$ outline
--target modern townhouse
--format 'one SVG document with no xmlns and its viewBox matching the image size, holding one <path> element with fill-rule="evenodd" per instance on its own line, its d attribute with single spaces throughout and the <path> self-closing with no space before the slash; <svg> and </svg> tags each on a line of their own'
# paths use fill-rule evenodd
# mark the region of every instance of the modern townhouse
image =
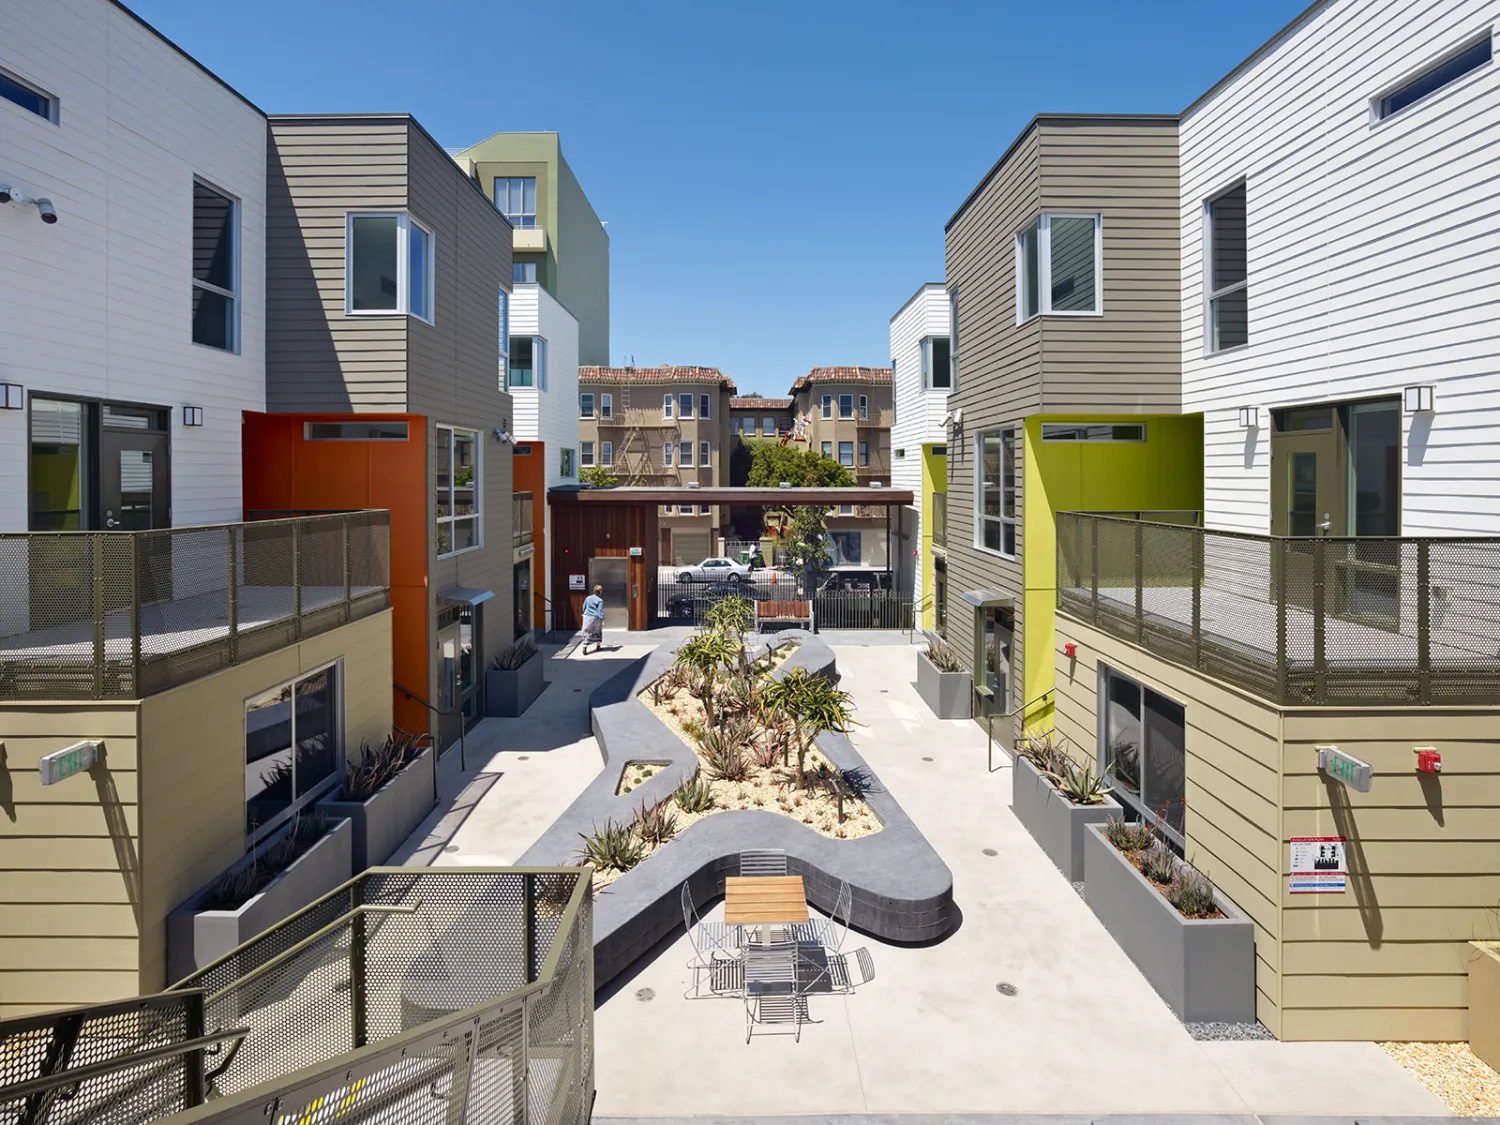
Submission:
<svg viewBox="0 0 1500 1125">
<path fill-rule="evenodd" d="M 729 484 L 729 403 L 736 385 L 716 367 L 664 366 L 656 368 L 581 367 L 579 372 L 580 468 L 603 466 L 623 483 L 644 486 L 720 486 Z M 681 503 L 661 506 L 660 557 L 662 566 L 695 563 L 720 551 L 722 544 L 721 524 L 728 516 L 721 505 Z"/>
<path fill-rule="evenodd" d="M 1174 117 L 1043 115 L 1032 120 L 946 224 L 947 289 L 951 306 L 945 634 L 974 672 L 976 720 L 995 723 L 997 739 L 1008 740 L 1010 725 L 1050 725 L 1055 584 L 1054 513 L 1075 510 L 1198 510 L 1201 505 L 1201 419 L 1181 416 L 1177 123 Z"/>
<path fill-rule="evenodd" d="M 767 440 L 779 440 L 792 431 L 794 422 L 792 410 L 794 401 L 790 398 L 775 398 L 739 395 L 729 399 L 730 437 L 738 437 L 746 441 Z"/>
<path fill-rule="evenodd" d="M 454 159 L 476 181 L 513 226 L 513 277 L 516 284 L 536 283 L 554 297 L 578 320 L 579 362 L 586 365 L 607 365 L 610 361 L 609 332 L 609 280 L 610 246 L 608 234 L 562 152 L 558 133 L 501 133 L 454 153 Z"/>
<path fill-rule="evenodd" d="M 925 283 L 890 320 L 890 349 L 892 369 L 891 485 L 912 490 L 918 504 L 902 510 L 899 552 L 901 589 L 912 591 L 917 626 L 943 634 L 946 628 L 947 602 L 946 535 L 948 400 L 953 388 L 948 294 L 943 283 Z"/>
<path fill-rule="evenodd" d="M 415 119 L 401 114 L 271 117 L 268 219 L 267 413 L 246 415 L 244 470 L 247 509 L 272 511 L 377 508 L 390 510 L 396 722 L 407 730 L 433 732 L 445 747 L 484 714 L 484 670 L 490 657 L 513 638 L 515 617 L 512 446 L 514 403 L 500 385 L 501 313 L 511 286 L 511 226 Z"/>
<path fill-rule="evenodd" d="M 9 277 L 0 331 L 0 742 L 5 812 L 0 887 L 0 1017 L 151 992 L 166 984 L 166 915 L 339 783 L 344 756 L 390 733 L 392 713 L 387 517 L 372 511 L 245 524 L 240 468 L 242 417 L 265 406 L 267 120 L 259 110 L 126 9 L 110 0 L 18 0 L 0 8 L 0 241 Z"/>
<path fill-rule="evenodd" d="M 1058 727 L 1091 757 L 1114 762 L 1118 798 L 1164 818 L 1191 858 L 1254 922 L 1259 1019 L 1282 1039 L 1465 1039 L 1469 938 L 1493 938 L 1500 828 L 1493 765 L 1500 748 L 1500 622 L 1493 579 L 1500 560 L 1500 374 L 1500 236 L 1493 221 L 1500 194 L 1493 176 L 1500 89 L 1491 41 L 1500 6 L 1468 0 L 1419 7 L 1341 0 L 1315 5 L 1185 111 L 1179 130 L 1182 250 L 1179 342 L 1183 408 L 1203 416 L 1204 530 L 1081 515 L 1059 516 L 1060 580 L 1056 644 L 1042 657 L 1056 667 Z M 1343 880 L 1317 894 L 1294 857 L 1309 838 L 1341 843 Z M 968 372 L 971 318 L 961 338 Z"/>
<path fill-rule="evenodd" d="M 892 386 L 890 369 L 853 366 L 815 367 L 790 387 L 794 417 L 804 422 L 808 447 L 836 460 L 849 469 L 859 486 L 888 484 L 891 473 L 890 441 L 892 406 Z M 888 511 L 883 507 L 847 504 L 831 512 L 826 525 L 832 542 L 831 566 L 886 567 L 891 564 Z"/>
</svg>

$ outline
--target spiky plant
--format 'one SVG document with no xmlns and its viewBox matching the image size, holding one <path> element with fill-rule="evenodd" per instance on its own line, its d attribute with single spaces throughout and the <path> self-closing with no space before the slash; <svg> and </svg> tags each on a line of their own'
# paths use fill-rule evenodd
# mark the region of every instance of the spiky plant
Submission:
<svg viewBox="0 0 1500 1125">
<path fill-rule="evenodd" d="M 608 819 L 602 828 L 594 824 L 590 833 L 578 833 L 585 844 L 577 851 L 581 862 L 591 865 L 597 870 L 612 869 L 622 872 L 629 871 L 645 857 L 645 845 L 637 833 L 633 824 L 618 825 Z"/>
<path fill-rule="evenodd" d="M 644 844 L 651 847 L 657 847 L 663 845 L 675 836 L 677 829 L 676 815 L 671 806 L 670 799 L 665 799 L 649 805 L 643 800 L 636 815 L 635 830 Z"/>
<path fill-rule="evenodd" d="M 680 784 L 673 794 L 673 799 L 681 810 L 690 814 L 703 813 L 712 809 L 715 803 L 711 786 L 707 780 L 695 774 Z"/>
<path fill-rule="evenodd" d="M 941 672 L 962 672 L 967 670 L 965 666 L 955 650 L 943 641 L 939 640 L 934 640 L 929 642 L 926 654 L 928 660 Z"/>
<path fill-rule="evenodd" d="M 699 741 L 699 753 L 709 777 L 714 780 L 741 781 L 748 777 L 749 765 L 742 745 L 721 728 L 707 731 Z"/>
<path fill-rule="evenodd" d="M 1221 913 L 1214 901 L 1213 887 L 1209 879 L 1192 867 L 1182 865 L 1165 893 L 1169 902 L 1185 916 L 1191 918 L 1208 918 L 1217 916 Z"/>
<path fill-rule="evenodd" d="M 770 682 L 762 691 L 767 702 L 779 709 L 793 725 L 796 760 L 796 779 L 798 790 L 806 788 L 805 760 L 808 752 L 820 734 L 832 731 L 847 732 L 854 723 L 852 697 L 824 678 L 799 667 L 794 669 L 779 680 Z"/>
<path fill-rule="evenodd" d="M 1053 776 L 1060 792 L 1071 804 L 1079 806 L 1092 806 L 1104 803 L 1106 795 L 1113 791 L 1112 787 L 1105 784 L 1104 775 L 1096 774 L 1090 766 L 1079 766 L 1070 762 L 1061 777 Z"/>
<path fill-rule="evenodd" d="M 731 594 L 718 600 L 705 611 L 703 620 L 705 625 L 712 629 L 723 631 L 737 635 L 755 628 L 755 605 L 750 599 L 738 594 Z"/>
<path fill-rule="evenodd" d="M 1176 856 L 1164 842 L 1158 839 L 1137 853 L 1137 858 L 1142 874 L 1153 882 L 1164 886 L 1172 883 L 1178 874 L 1178 862 Z"/>
<path fill-rule="evenodd" d="M 1112 817 L 1105 825 L 1104 833 L 1107 839 L 1117 850 L 1127 854 L 1133 854 L 1149 846 L 1153 840 L 1153 835 L 1149 826 L 1139 822 L 1130 822 Z"/>
<path fill-rule="evenodd" d="M 493 660 L 492 667 L 497 670 L 517 670 L 538 653 L 539 648 L 534 638 L 527 634 L 502 649 Z"/>
</svg>

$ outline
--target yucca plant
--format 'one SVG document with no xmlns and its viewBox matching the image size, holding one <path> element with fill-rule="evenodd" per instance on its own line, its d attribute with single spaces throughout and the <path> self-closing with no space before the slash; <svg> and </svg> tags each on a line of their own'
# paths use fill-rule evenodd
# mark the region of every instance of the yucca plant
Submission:
<svg viewBox="0 0 1500 1125">
<path fill-rule="evenodd" d="M 1105 784 L 1105 775 L 1095 773 L 1090 766 L 1079 766 L 1069 761 L 1061 776 L 1053 775 L 1061 795 L 1076 806 L 1092 806 L 1104 803 L 1106 795 L 1113 791 L 1112 787 Z"/>
<path fill-rule="evenodd" d="M 927 659 L 941 672 L 963 672 L 967 670 L 957 653 L 952 647 L 940 640 L 931 640 L 928 645 L 926 653 Z"/>
<path fill-rule="evenodd" d="M 643 800 L 635 818 L 635 829 L 641 840 L 647 846 L 656 847 L 664 844 L 675 836 L 677 829 L 676 815 L 671 806 L 670 800 L 662 800 L 650 806 Z"/>
<path fill-rule="evenodd" d="M 581 863 L 589 864 L 597 870 L 612 869 L 622 872 L 629 871 L 645 857 L 645 846 L 633 824 L 619 825 L 610 820 L 601 828 L 595 824 L 590 833 L 578 833 L 585 844 L 577 853 Z"/>
<path fill-rule="evenodd" d="M 535 640 L 528 634 L 520 638 L 501 650 L 492 661 L 492 667 L 497 670 L 517 670 L 538 653 L 539 648 Z"/>
<path fill-rule="evenodd" d="M 799 667 L 781 678 L 766 685 L 763 694 L 768 703 L 778 708 L 793 726 L 796 761 L 796 779 L 798 790 L 806 788 L 805 762 L 807 754 L 820 734 L 831 731 L 847 732 L 854 723 L 852 697 L 824 678 Z"/>
<path fill-rule="evenodd" d="M 715 803 L 711 786 L 708 781 L 695 774 L 680 784 L 673 794 L 673 799 L 683 811 L 690 814 L 703 813 L 712 809 Z"/>
<path fill-rule="evenodd" d="M 1129 822 L 1116 818 L 1112 818 L 1105 824 L 1104 833 L 1108 841 L 1122 853 L 1132 854 L 1149 846 L 1153 840 L 1153 834 L 1149 826 L 1139 822 Z"/>
<path fill-rule="evenodd" d="M 731 594 L 720 599 L 708 608 L 703 619 L 705 625 L 713 629 L 738 634 L 751 630 L 755 623 L 755 605 L 750 599 L 738 594 Z"/>
<path fill-rule="evenodd" d="M 715 780 L 742 781 L 748 776 L 749 764 L 742 745 L 721 728 L 706 731 L 699 741 L 699 753 L 710 778 Z"/>
</svg>

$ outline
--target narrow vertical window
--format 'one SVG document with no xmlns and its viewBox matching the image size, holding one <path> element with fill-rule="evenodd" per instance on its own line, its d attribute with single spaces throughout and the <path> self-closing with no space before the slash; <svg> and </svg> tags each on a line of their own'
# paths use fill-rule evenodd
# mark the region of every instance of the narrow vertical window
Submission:
<svg viewBox="0 0 1500 1125">
<path fill-rule="evenodd" d="M 694 396 L 691 392 L 679 394 L 678 409 L 680 419 L 689 419 L 693 418 Z"/>
<path fill-rule="evenodd" d="M 509 303 L 510 295 L 505 290 L 499 289 L 498 314 L 499 367 L 502 388 L 509 390 L 509 358 L 510 346 L 509 323 Z"/>
<path fill-rule="evenodd" d="M 674 400 L 672 394 L 668 393 L 664 395 L 663 406 L 663 418 L 672 418 L 674 410 Z"/>
<path fill-rule="evenodd" d="M 585 419 L 592 419 L 594 416 L 595 404 L 595 397 L 593 393 L 581 393 L 579 397 L 580 407 L 580 418 Z M 587 464 L 586 459 L 583 463 Z"/>
<path fill-rule="evenodd" d="M 821 417 L 824 419 L 831 419 L 833 415 L 832 411 L 833 397 L 831 394 L 825 394 L 821 396 Z"/>
<path fill-rule="evenodd" d="M 600 397 L 600 417 L 607 420 L 613 418 L 612 405 L 612 394 L 608 393 L 603 393 Z"/>
<path fill-rule="evenodd" d="M 950 377 L 948 388 L 950 392 L 958 390 L 960 345 L 959 326 L 959 291 L 953 290 L 949 295 L 950 331 L 949 335 Z"/>
<path fill-rule="evenodd" d="M 192 313 L 192 342 L 227 351 L 237 351 L 238 307 L 237 291 L 238 273 L 238 206 L 234 200 L 196 179 L 193 185 Z"/>
<path fill-rule="evenodd" d="M 976 437 L 976 525 L 975 546 L 1008 556 L 1014 556 L 1016 552 L 1017 495 L 1016 484 L 1016 432 L 1013 428 L 982 433 Z"/>
<path fill-rule="evenodd" d="M 710 395 L 706 394 L 699 395 L 699 416 L 702 420 L 711 418 L 710 401 Z"/>
<path fill-rule="evenodd" d="M 666 468 L 672 468 L 674 463 L 674 442 L 668 441 L 663 444 L 663 466 Z"/>
<path fill-rule="evenodd" d="M 1216 352 L 1245 345 L 1248 341 L 1247 197 L 1245 181 L 1207 202 L 1206 210 L 1207 244 L 1205 248 L 1205 272 L 1208 303 L 1206 331 L 1209 352 Z"/>
<path fill-rule="evenodd" d="M 854 396 L 851 394 L 839 394 L 839 419 L 852 419 L 854 415 Z"/>
</svg>

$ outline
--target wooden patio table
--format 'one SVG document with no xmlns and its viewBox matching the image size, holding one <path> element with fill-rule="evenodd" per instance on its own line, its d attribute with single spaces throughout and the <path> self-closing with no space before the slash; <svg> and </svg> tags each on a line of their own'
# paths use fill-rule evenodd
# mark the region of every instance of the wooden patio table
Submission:
<svg viewBox="0 0 1500 1125">
<path fill-rule="evenodd" d="M 764 877 L 727 877 L 725 887 L 725 924 L 760 926 L 762 943 L 769 939 L 769 926 L 807 923 L 809 916 L 802 876 L 768 876 Z"/>
</svg>

